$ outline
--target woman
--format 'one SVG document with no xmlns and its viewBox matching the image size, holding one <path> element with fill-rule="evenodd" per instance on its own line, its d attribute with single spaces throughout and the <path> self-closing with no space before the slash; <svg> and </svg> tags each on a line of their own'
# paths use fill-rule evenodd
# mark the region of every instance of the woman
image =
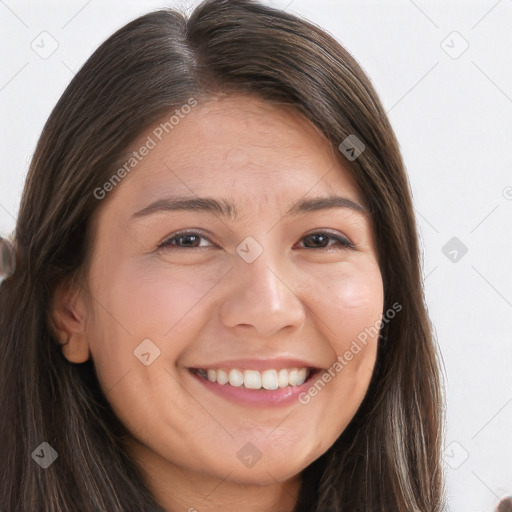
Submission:
<svg viewBox="0 0 512 512">
<path fill-rule="evenodd" d="M 313 25 L 290 14 L 246 0 L 210 0 L 197 7 L 188 20 L 173 10 L 160 10 L 134 20 L 105 41 L 72 80 L 45 125 L 28 174 L 15 232 L 16 270 L 0 286 L 0 337 L 4 352 L 1 364 L 1 439 L 5 454 L 0 477 L 0 510 L 13 511 L 329 511 L 434 512 L 443 510 L 443 484 L 440 460 L 443 404 L 438 358 L 423 298 L 415 221 L 408 182 L 394 133 L 371 83 L 353 58 L 331 37 Z"/>
</svg>

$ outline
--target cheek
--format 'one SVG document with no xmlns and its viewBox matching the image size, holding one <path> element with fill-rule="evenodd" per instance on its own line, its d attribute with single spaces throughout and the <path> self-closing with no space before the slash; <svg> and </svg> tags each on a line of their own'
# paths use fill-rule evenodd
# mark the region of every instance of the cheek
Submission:
<svg viewBox="0 0 512 512">
<path fill-rule="evenodd" d="M 331 416 L 346 419 L 353 415 L 362 400 L 371 379 L 376 359 L 380 326 L 384 304 L 382 277 L 377 263 L 356 266 L 346 266 L 343 272 L 331 273 L 329 277 L 324 279 L 322 297 L 326 297 L 321 302 L 317 303 L 314 312 L 322 321 L 316 324 L 323 329 L 325 337 L 329 342 L 332 353 L 332 361 L 330 372 L 329 386 L 339 398 L 339 415 Z"/>
<path fill-rule="evenodd" d="M 374 325 L 379 319 L 383 309 L 383 284 L 379 268 L 376 264 L 347 267 L 338 273 L 331 273 L 322 279 L 318 280 L 314 289 L 316 296 L 319 296 L 319 286 L 321 282 L 322 300 L 317 303 L 315 312 L 323 319 L 328 329 L 327 337 L 333 339 L 333 347 L 339 352 L 353 339 L 366 329 Z"/>
<path fill-rule="evenodd" d="M 89 325 L 91 354 L 104 389 L 110 389 L 123 379 L 125 375 L 130 374 L 127 380 L 134 381 L 137 377 L 144 378 L 147 369 L 136 356 L 140 346 L 149 348 L 151 358 L 158 354 L 154 364 L 159 365 L 177 360 L 187 346 L 188 338 L 179 334 L 186 332 L 191 332 L 200 325 L 203 319 L 199 318 L 204 310 L 205 298 L 217 281 L 210 275 L 201 275 L 191 272 L 150 272 L 141 268 L 126 264 L 99 271 L 97 281 L 102 283 L 95 291 L 95 310 L 94 321 Z M 143 340 L 152 340 L 152 344 L 141 345 Z"/>
<path fill-rule="evenodd" d="M 383 312 L 383 288 L 382 279 L 378 265 L 373 263 L 340 266 L 341 271 L 315 276 L 315 287 L 310 289 L 309 300 L 317 328 L 322 331 L 324 339 L 328 342 L 332 355 L 331 363 L 325 372 L 312 380 L 307 390 L 299 396 L 299 402 L 304 406 L 309 422 L 313 422 L 313 430 L 323 432 L 313 453 L 322 453 L 330 447 L 351 421 L 361 404 L 368 389 L 375 364 L 378 344 L 379 323 Z M 315 297 L 323 297 L 315 301 Z"/>
<path fill-rule="evenodd" d="M 117 269 L 114 275 L 110 276 L 108 286 L 104 286 L 104 303 L 109 312 L 117 319 L 125 325 L 132 336 L 155 337 L 159 340 L 172 335 L 172 330 L 179 324 L 185 323 L 194 318 L 200 310 L 201 302 L 216 283 L 215 276 L 181 269 L 174 271 L 168 269 L 164 272 L 152 271 L 137 266 L 126 265 Z"/>
<path fill-rule="evenodd" d="M 338 277 L 333 276 L 331 283 L 331 292 L 339 307 L 346 310 L 360 310 L 371 309 L 382 304 L 383 286 L 380 271 L 376 264 L 350 268 Z"/>
</svg>

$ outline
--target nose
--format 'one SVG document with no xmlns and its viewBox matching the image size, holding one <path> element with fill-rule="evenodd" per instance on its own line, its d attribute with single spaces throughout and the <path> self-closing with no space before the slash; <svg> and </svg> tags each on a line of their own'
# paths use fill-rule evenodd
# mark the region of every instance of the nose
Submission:
<svg viewBox="0 0 512 512">
<path fill-rule="evenodd" d="M 238 261 L 234 269 L 229 273 L 233 286 L 228 287 L 228 295 L 221 305 L 220 312 L 221 320 L 226 327 L 250 330 L 254 330 L 253 334 L 259 337 L 270 337 L 286 327 L 300 329 L 305 321 L 305 310 L 303 304 L 297 295 L 297 283 L 282 270 L 278 273 L 275 268 L 283 268 L 275 265 L 275 259 L 270 257 L 265 250 L 256 260 L 249 264 L 244 261 Z"/>
</svg>

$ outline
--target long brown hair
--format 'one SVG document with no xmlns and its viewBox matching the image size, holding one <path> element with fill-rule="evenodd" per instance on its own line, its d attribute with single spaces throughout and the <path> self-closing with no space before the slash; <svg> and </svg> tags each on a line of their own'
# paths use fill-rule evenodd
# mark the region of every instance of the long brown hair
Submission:
<svg viewBox="0 0 512 512">
<path fill-rule="evenodd" d="M 348 427 L 326 453 L 305 469 L 296 512 L 440 512 L 444 507 L 441 455 L 444 411 L 440 362 L 424 300 L 417 235 L 409 185 L 395 135 L 371 82 L 351 55 L 326 32 L 297 16 L 248 0 L 206 0 L 189 17 L 168 8 L 144 15 L 121 28 L 100 46 L 71 81 L 47 121 L 34 154 L 24 188 L 15 232 L 16 270 L 0 287 L 0 445 L 4 454 L 0 471 L 0 511 L 54 511 L 162 511 L 144 485 L 134 461 L 123 451 L 121 441 L 124 430 L 99 386 L 92 361 L 71 365 L 63 356 L 47 319 L 56 284 L 73 279 L 86 281 L 87 267 L 94 241 L 94 218 L 106 201 L 99 201 L 93 192 L 108 181 L 125 151 L 140 133 L 194 96 L 200 103 L 218 92 L 255 94 L 269 102 L 290 105 L 314 124 L 332 144 L 338 156 L 351 171 L 371 210 L 385 294 L 385 311 L 397 302 L 402 308 L 392 321 L 382 323 L 375 369 L 365 399 Z M 59 454 L 57 460 L 45 470 L 33 461 L 32 453 L 45 441 Z M 350 135 L 355 135 L 366 146 L 357 159 L 348 159 L 337 148 Z"/>
</svg>

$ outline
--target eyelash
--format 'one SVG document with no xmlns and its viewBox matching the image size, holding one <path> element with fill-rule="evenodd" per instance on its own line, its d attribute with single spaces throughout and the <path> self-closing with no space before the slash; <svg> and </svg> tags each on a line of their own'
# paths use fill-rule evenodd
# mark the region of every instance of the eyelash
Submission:
<svg viewBox="0 0 512 512">
<path fill-rule="evenodd" d="M 187 235 L 194 235 L 205 239 L 211 242 L 207 237 L 203 236 L 200 232 L 193 230 L 187 230 L 189 231 L 184 231 L 173 234 L 172 236 L 166 239 L 158 245 L 158 249 L 167 249 L 174 245 L 170 243 L 170 242 Z M 355 246 L 346 238 L 324 231 L 318 231 L 309 234 L 303 237 L 303 239 L 311 237 L 315 235 L 320 235 L 327 236 L 337 241 L 339 246 L 343 249 L 355 249 Z M 178 249 L 198 249 L 201 247 L 184 247 L 174 246 Z M 332 246 L 328 246 L 324 247 L 320 247 L 317 249 L 327 249 Z"/>
</svg>

